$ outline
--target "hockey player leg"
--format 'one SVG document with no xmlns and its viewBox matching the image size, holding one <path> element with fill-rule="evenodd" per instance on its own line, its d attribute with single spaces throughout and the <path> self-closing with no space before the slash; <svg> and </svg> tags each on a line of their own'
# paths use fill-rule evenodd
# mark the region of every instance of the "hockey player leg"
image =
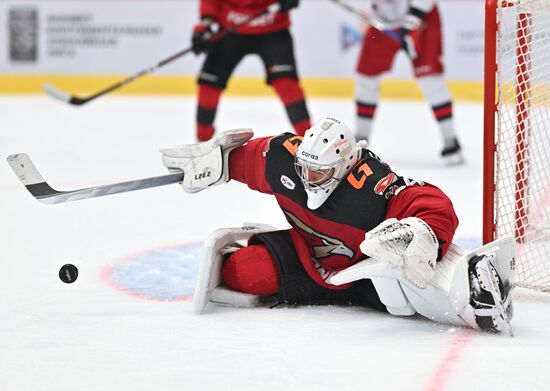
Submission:
<svg viewBox="0 0 550 391">
<path fill-rule="evenodd" d="M 431 107 L 438 124 L 440 130 L 444 145 L 441 155 L 446 165 L 456 165 L 461 164 L 465 161 L 462 156 L 461 149 L 455 130 L 453 119 L 453 108 L 450 94 L 441 74 L 432 74 L 424 76 L 418 78 L 418 82 Z"/>
<path fill-rule="evenodd" d="M 252 129 L 237 129 L 227 131 L 219 134 L 209 141 L 202 142 L 195 144 L 178 146 L 161 149 L 163 163 L 170 171 L 179 170 L 184 171 L 184 176 L 182 184 L 183 189 L 189 193 L 193 193 L 203 190 L 210 186 L 220 184 L 229 181 L 229 172 L 228 163 L 229 153 L 236 148 L 246 143 L 253 135 Z"/>
<path fill-rule="evenodd" d="M 445 258 L 436 264 L 434 276 L 428 285 L 423 288 L 419 288 L 406 279 L 385 262 L 380 262 L 370 258 L 338 273 L 329 280 L 332 284 L 339 285 L 365 278 L 371 279 L 380 298 L 390 314 L 398 316 L 410 316 L 417 313 L 435 322 L 459 326 L 469 325 L 458 315 L 468 303 L 469 296 L 467 282 L 464 276 L 453 281 L 454 273 L 464 252 L 459 248 L 451 244 Z M 457 285 L 463 294 L 451 298 L 449 294 L 452 285 Z"/>
<path fill-rule="evenodd" d="M 197 139 L 200 141 L 206 141 L 212 139 L 214 132 L 214 127 L 213 125 L 219 102 L 223 89 L 222 87 L 199 83 L 198 88 L 198 101 L 196 118 L 197 120 Z"/>
<path fill-rule="evenodd" d="M 365 33 L 357 64 L 357 76 L 355 98 L 356 102 L 357 122 L 356 139 L 371 141 L 371 130 L 379 98 L 380 90 L 380 80 L 384 73 L 391 70 L 395 56 L 400 49 L 400 44 L 386 33 L 371 26 Z"/>
<path fill-rule="evenodd" d="M 311 127 L 311 123 L 309 113 L 305 101 L 305 97 L 302 89 L 297 79 L 286 77 L 288 78 L 278 78 L 272 81 L 271 83 L 274 89 L 285 108 L 288 117 L 296 133 L 303 136 L 306 130 Z"/>
<path fill-rule="evenodd" d="M 466 326 L 491 332 L 500 332 L 505 330 L 512 336 L 512 330 L 509 322 L 512 315 L 511 279 L 514 263 L 514 250 L 513 239 L 507 238 L 489 244 L 467 253 L 457 246 L 451 245 L 443 259 L 437 262 L 433 276 L 425 288 L 420 288 L 412 283 L 387 263 L 368 259 L 338 273 L 329 280 L 332 284 L 339 285 L 364 278 L 372 279 L 381 301 L 387 306 L 389 313 L 396 315 L 410 315 L 418 313 L 434 321 L 453 325 Z"/>
<path fill-rule="evenodd" d="M 222 263 L 225 256 L 240 247 L 235 245 L 238 241 L 247 240 L 253 235 L 263 232 L 273 231 L 275 228 L 271 226 L 263 224 L 246 224 L 242 227 L 230 228 L 222 228 L 215 231 L 206 239 L 203 247 L 197 282 L 193 299 L 195 314 L 201 314 L 209 302 L 224 304 L 241 307 L 248 307 L 253 306 L 258 302 L 259 296 L 235 291 L 222 286 Z"/>
<path fill-rule="evenodd" d="M 356 87 L 356 103 L 357 123 L 356 140 L 369 140 L 371 136 L 371 132 L 378 101 L 379 99 L 379 92 L 380 76 L 369 76 L 360 74 L 357 76 Z"/>
<path fill-rule="evenodd" d="M 292 37 L 289 31 L 285 29 L 274 33 L 267 34 L 260 38 L 262 43 L 259 53 L 266 70 L 267 83 L 272 86 L 274 90 L 283 104 L 288 117 L 293 127 L 296 134 L 303 136 L 306 130 L 311 127 L 311 122 L 305 99 L 304 91 L 300 85 L 299 79 L 296 68 L 296 62 L 294 54 L 293 41 Z"/>
</svg>

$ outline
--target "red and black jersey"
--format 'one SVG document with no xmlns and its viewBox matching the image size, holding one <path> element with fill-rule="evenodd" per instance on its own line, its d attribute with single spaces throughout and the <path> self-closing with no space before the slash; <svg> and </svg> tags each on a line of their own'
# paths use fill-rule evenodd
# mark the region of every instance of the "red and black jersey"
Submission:
<svg viewBox="0 0 550 391">
<path fill-rule="evenodd" d="M 259 13 L 264 10 L 270 5 L 276 2 L 276 0 L 201 0 L 200 5 L 200 17 L 211 16 L 220 24 L 221 29 L 226 29 L 236 24 L 242 23 L 246 18 Z M 288 13 L 277 12 L 275 13 L 269 13 L 263 16 L 259 17 L 240 27 L 236 31 L 237 34 L 251 35 L 265 34 L 286 29 L 290 26 L 290 19 Z"/>
<path fill-rule="evenodd" d="M 302 263 L 311 278 L 322 286 L 333 289 L 349 288 L 349 284 L 337 287 L 329 284 L 325 281 L 337 272 L 367 258 L 358 248 L 367 232 L 388 218 L 418 217 L 430 225 L 441 243 L 440 257 L 444 255 L 451 242 L 458 223 L 451 201 L 439 188 L 429 184 L 404 178 L 396 174 L 370 150 L 363 149 L 361 158 L 321 207 L 315 210 L 307 209 L 307 197 L 302 183 L 294 168 L 294 154 L 303 137 L 287 133 L 277 137 L 255 139 L 231 153 L 229 164 L 230 178 L 245 183 L 252 189 L 274 195 L 292 229 L 291 236 Z"/>
</svg>

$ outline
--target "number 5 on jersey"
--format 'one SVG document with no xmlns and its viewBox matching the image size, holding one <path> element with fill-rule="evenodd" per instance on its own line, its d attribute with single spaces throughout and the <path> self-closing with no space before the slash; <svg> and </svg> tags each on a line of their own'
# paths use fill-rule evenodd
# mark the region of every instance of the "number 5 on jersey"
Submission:
<svg viewBox="0 0 550 391">
<path fill-rule="evenodd" d="M 366 181 L 368 176 L 372 175 L 373 173 L 371 169 L 367 163 L 363 163 L 363 164 L 359 166 L 357 170 L 352 170 L 347 177 L 348 182 L 356 189 L 361 189 Z"/>
</svg>

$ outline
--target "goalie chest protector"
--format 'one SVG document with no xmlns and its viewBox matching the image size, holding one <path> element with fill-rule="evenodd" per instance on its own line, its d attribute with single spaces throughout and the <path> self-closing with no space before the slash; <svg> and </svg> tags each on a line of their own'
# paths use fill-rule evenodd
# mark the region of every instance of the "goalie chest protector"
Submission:
<svg viewBox="0 0 550 391">
<path fill-rule="evenodd" d="M 349 174 L 342 179 L 338 187 L 318 209 L 310 211 L 307 207 L 307 196 L 300 178 L 297 173 L 294 166 L 296 150 L 302 140 L 301 136 L 286 133 L 272 139 L 266 152 L 266 178 L 289 223 L 303 239 L 313 259 L 313 265 L 324 281 L 335 271 L 348 267 L 365 258 L 359 249 L 359 244 L 363 241 L 365 233 L 375 227 L 384 220 L 389 203 L 399 188 L 405 186 L 404 179 L 396 174 L 374 154 L 369 150 L 363 149 L 361 158 Z"/>
</svg>

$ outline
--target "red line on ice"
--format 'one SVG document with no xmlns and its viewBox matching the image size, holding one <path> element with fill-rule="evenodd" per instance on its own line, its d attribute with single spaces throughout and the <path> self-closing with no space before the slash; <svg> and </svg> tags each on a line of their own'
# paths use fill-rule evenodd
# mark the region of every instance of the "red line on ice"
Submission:
<svg viewBox="0 0 550 391">
<path fill-rule="evenodd" d="M 456 364 L 462 358 L 462 354 L 464 350 L 470 343 L 473 339 L 473 337 L 476 333 L 474 329 L 461 328 L 458 332 L 452 339 L 449 347 L 445 355 L 438 365 L 433 375 L 424 391 L 442 391 L 451 378 L 456 368 Z"/>
</svg>

